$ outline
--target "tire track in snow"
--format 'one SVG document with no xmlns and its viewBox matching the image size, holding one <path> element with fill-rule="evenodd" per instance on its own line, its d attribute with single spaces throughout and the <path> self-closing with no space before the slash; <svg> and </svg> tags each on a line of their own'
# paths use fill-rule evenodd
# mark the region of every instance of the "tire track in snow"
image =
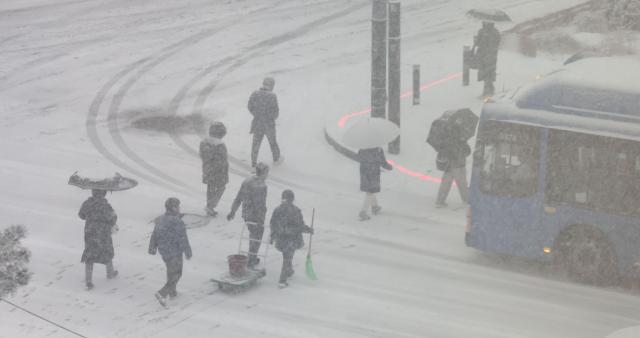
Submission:
<svg viewBox="0 0 640 338">
<path fill-rule="evenodd" d="M 90 107 L 86 122 L 87 134 L 94 147 L 106 158 L 119 167 L 139 177 L 171 190 L 178 186 L 180 191 L 190 194 L 195 193 L 187 184 L 162 172 L 137 155 L 127 144 L 122 137 L 117 122 L 117 113 L 122 100 L 132 85 L 148 72 L 163 61 L 180 52 L 185 48 L 242 22 L 236 18 L 231 18 L 213 27 L 187 37 L 162 49 L 155 58 L 151 55 L 132 63 L 109 80 L 97 94 Z M 142 67 L 138 72 L 121 86 L 110 103 L 107 119 L 107 127 L 116 145 L 129 159 L 146 170 L 147 172 L 138 170 L 115 155 L 107 148 L 98 135 L 97 120 L 102 104 L 109 91 L 116 87 L 117 83 L 140 67 Z M 260 11 L 270 6 L 264 6 L 254 11 Z M 147 174 L 151 172 L 160 178 Z"/>
<path fill-rule="evenodd" d="M 198 94 L 193 111 L 197 112 L 202 110 L 207 98 L 214 90 L 223 78 L 245 64 L 262 54 L 269 49 L 302 36 L 316 28 L 352 13 L 370 4 L 366 3 L 360 3 L 340 11 L 327 16 L 322 17 L 295 29 L 274 37 L 261 41 L 234 55 L 226 58 L 216 64 L 211 65 L 185 85 L 173 99 L 169 107 L 169 113 L 175 115 L 180 104 L 193 85 L 199 80 L 215 70 L 226 66 L 226 68 L 220 73 Z M 169 135 L 175 143 L 186 152 L 196 157 L 199 157 L 198 151 L 185 142 L 176 132 Z M 292 182 L 272 174 L 270 174 L 268 180 L 281 184 L 287 187 L 293 187 L 308 191 L 314 191 L 315 189 Z M 239 171 L 235 172 L 244 177 L 248 177 L 251 166 L 241 161 L 239 158 L 229 155 L 229 161 L 245 170 L 245 172 Z"/>
</svg>

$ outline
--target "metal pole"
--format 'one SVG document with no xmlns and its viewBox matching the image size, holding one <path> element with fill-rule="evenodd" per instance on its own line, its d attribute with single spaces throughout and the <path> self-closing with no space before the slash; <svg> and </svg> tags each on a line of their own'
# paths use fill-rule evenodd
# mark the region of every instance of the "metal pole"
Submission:
<svg viewBox="0 0 640 338">
<path fill-rule="evenodd" d="M 462 78 L 463 86 L 468 86 L 469 84 L 469 78 L 470 76 L 469 71 L 470 69 L 469 64 L 470 60 L 469 59 L 471 51 L 471 48 L 468 46 L 463 46 L 463 64 L 462 66 L 463 70 L 463 74 Z"/>
<path fill-rule="evenodd" d="M 388 30 L 389 70 L 388 69 L 389 87 L 388 119 L 400 127 L 400 107 L 401 53 L 401 22 L 400 18 L 401 8 L 401 3 L 397 0 L 391 0 L 389 3 L 389 26 Z M 400 135 L 395 140 L 388 144 L 388 150 L 390 154 L 398 154 L 400 151 Z"/>
<path fill-rule="evenodd" d="M 372 59 L 371 82 L 371 117 L 386 118 L 386 113 L 385 105 L 386 101 L 386 58 L 387 50 L 386 46 L 387 32 L 387 0 L 373 0 L 372 13 Z"/>
<path fill-rule="evenodd" d="M 413 92 L 412 90 L 413 96 L 413 105 L 419 105 L 420 103 L 420 65 L 416 64 L 414 65 L 413 66 Z"/>
</svg>

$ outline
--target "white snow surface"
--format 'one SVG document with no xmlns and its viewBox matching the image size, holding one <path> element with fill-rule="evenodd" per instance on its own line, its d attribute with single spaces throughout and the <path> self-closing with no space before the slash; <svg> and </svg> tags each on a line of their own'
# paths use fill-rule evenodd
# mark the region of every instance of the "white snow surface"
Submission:
<svg viewBox="0 0 640 338">
<path fill-rule="evenodd" d="M 368 222 L 356 221 L 363 197 L 358 188 L 358 165 L 335 152 L 324 140 L 323 127 L 334 128 L 340 116 L 368 108 L 370 97 L 370 0 L 180 0 L 3 0 L 0 4 L 0 212 L 4 225 L 25 224 L 31 232 L 24 244 L 32 250 L 33 281 L 6 299 L 87 337 L 599 337 L 640 323 L 640 299 L 627 291 L 580 286 L 552 277 L 546 266 L 483 254 L 464 246 L 465 213 L 456 191 L 450 192 L 448 209 L 433 209 L 437 185 L 393 171 L 383 174 L 379 200 L 384 210 Z M 177 298 L 163 309 L 152 296 L 165 281 L 162 259 L 147 254 L 150 220 L 162 213 L 164 200 L 171 195 L 181 199 L 183 211 L 201 213 L 205 194 L 199 157 L 194 156 L 200 137 L 195 135 L 179 136 L 136 130 L 128 125 L 138 116 L 199 113 L 224 122 L 230 132 L 224 139 L 231 155 L 246 162 L 249 158 L 250 136 L 246 101 L 265 75 L 275 76 L 281 112 L 277 128 L 285 163 L 272 169 L 268 199 L 269 211 L 278 206 L 281 190 L 292 187 L 309 223 L 312 207 L 317 211 L 312 257 L 319 280 L 310 282 L 304 275 L 305 250 L 299 251 L 294 259 L 295 274 L 286 290 L 276 287 L 282 257 L 272 249 L 266 263 L 267 275 L 253 288 L 235 296 L 218 292 L 209 279 L 227 271 L 226 255 L 236 252 L 242 221 L 225 222 L 221 217 L 205 227 L 188 230 L 195 257 L 186 263 Z M 581 0 L 470 0 L 448 1 L 406 0 L 402 2 L 402 91 L 411 90 L 411 64 L 421 64 L 423 84 L 459 72 L 462 46 L 470 43 L 480 25 L 463 14 L 477 5 L 504 9 L 516 23 L 578 4 Z M 107 195 L 119 216 L 119 232 L 114 237 L 118 279 L 106 280 L 102 266 L 95 266 L 93 291 L 83 289 L 83 223 L 76 214 L 88 193 L 66 184 L 74 170 L 89 177 L 112 176 L 116 171 L 139 180 L 138 188 Z M 433 151 L 424 143 L 430 122 L 448 108 L 467 107 L 480 112 L 480 82 L 463 88 L 459 77 L 423 91 L 420 106 L 402 101 L 402 154 L 388 157 L 410 169 L 436 175 Z M 536 60 L 501 51 L 496 89 L 505 91 L 560 66 L 565 56 L 539 55 Z M 0 301 L 0 337 L 72 337 L 70 333 Z M 231 179 L 219 208 L 224 216 L 246 172 L 246 166 L 233 162 Z M 270 163 L 270 153 L 264 141 L 260 159 Z"/>
</svg>

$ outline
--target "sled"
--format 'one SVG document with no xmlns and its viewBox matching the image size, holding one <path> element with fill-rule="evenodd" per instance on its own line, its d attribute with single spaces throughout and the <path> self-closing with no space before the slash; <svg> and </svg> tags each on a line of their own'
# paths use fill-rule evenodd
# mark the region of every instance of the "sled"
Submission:
<svg viewBox="0 0 640 338">
<path fill-rule="evenodd" d="M 136 180 L 129 178 L 123 176 L 118 173 L 115 174 L 114 177 L 101 179 L 86 178 L 79 176 L 76 171 L 75 173 L 71 175 L 69 179 L 68 184 L 84 189 L 89 190 L 94 189 L 112 191 L 117 191 L 130 189 L 137 186 L 138 182 Z"/>
<path fill-rule="evenodd" d="M 227 273 L 218 278 L 212 278 L 211 281 L 218 284 L 218 289 L 224 292 L 231 293 L 238 293 L 251 287 L 255 285 L 258 279 L 266 276 L 266 269 L 255 269 L 247 268 L 247 272 L 244 276 L 240 277 L 234 277 Z"/>
<path fill-rule="evenodd" d="M 260 249 L 256 255 L 261 261 L 255 266 L 251 268 L 246 267 L 246 273 L 241 276 L 232 276 L 229 270 L 217 278 L 211 278 L 210 281 L 217 284 L 219 290 L 228 293 L 236 294 L 252 287 L 256 284 L 259 279 L 266 276 L 266 259 L 270 243 L 261 240 L 261 245 Z M 243 243 L 249 243 L 252 241 L 246 231 L 247 227 L 244 223 L 241 231 L 238 252 L 239 255 L 249 255 L 248 248 L 243 250 Z"/>
</svg>

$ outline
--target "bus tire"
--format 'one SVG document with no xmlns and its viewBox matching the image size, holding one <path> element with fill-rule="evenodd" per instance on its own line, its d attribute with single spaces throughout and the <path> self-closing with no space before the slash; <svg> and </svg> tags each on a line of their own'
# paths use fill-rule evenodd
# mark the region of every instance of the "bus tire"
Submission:
<svg viewBox="0 0 640 338">
<path fill-rule="evenodd" d="M 603 233 L 589 226 L 574 226 L 561 233 L 556 240 L 556 248 L 554 258 L 554 264 L 572 280 L 581 283 L 600 286 L 607 286 L 617 284 L 619 280 L 619 274 L 616 254 L 606 237 Z"/>
</svg>

